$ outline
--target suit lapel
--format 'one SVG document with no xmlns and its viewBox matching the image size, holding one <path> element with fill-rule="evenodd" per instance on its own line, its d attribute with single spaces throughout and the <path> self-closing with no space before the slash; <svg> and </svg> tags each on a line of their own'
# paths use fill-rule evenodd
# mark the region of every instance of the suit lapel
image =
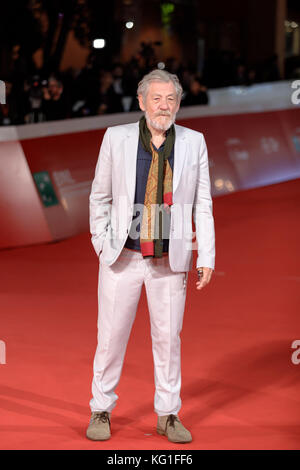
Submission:
<svg viewBox="0 0 300 470">
<path fill-rule="evenodd" d="M 124 145 L 125 172 L 126 181 L 129 199 L 133 205 L 134 202 L 135 191 L 136 183 L 136 171 L 137 157 L 139 134 L 139 122 L 138 122 L 128 130 L 125 140 Z"/>
<path fill-rule="evenodd" d="M 183 167 L 185 163 L 186 156 L 187 144 L 183 127 L 175 125 L 175 131 L 176 135 L 174 149 L 174 158 L 173 181 L 173 194 L 174 194 L 178 186 Z"/>
<path fill-rule="evenodd" d="M 135 191 L 136 183 L 136 173 L 137 157 L 139 134 L 139 122 L 136 122 L 127 132 L 124 144 L 125 175 L 129 199 L 133 205 L 134 202 Z M 175 137 L 174 154 L 173 183 L 173 194 L 174 194 L 178 186 L 183 167 L 185 163 L 187 146 L 186 140 L 183 127 L 175 125 L 176 139 Z"/>
</svg>

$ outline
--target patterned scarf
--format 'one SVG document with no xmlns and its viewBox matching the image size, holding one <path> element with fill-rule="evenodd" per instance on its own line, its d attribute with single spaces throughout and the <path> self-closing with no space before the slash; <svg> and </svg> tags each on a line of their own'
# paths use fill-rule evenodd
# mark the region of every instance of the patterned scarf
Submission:
<svg viewBox="0 0 300 470">
<path fill-rule="evenodd" d="M 139 122 L 140 139 L 145 150 L 152 155 L 152 159 L 149 171 L 146 187 L 144 203 L 144 208 L 140 233 L 140 240 L 141 252 L 144 258 L 149 257 L 161 258 L 163 255 L 163 246 L 162 233 L 163 223 L 162 218 L 163 214 L 159 207 L 163 204 L 164 209 L 168 211 L 173 202 L 172 199 L 172 169 L 168 160 L 175 142 L 175 128 L 173 124 L 169 129 L 162 150 L 156 151 L 153 146 L 151 140 L 151 134 L 144 115 Z"/>
</svg>

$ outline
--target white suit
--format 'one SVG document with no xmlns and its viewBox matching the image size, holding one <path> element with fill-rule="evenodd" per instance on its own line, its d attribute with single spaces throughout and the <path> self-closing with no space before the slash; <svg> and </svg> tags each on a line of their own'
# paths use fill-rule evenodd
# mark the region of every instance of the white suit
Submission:
<svg viewBox="0 0 300 470">
<path fill-rule="evenodd" d="M 189 271 L 192 267 L 192 252 L 187 239 L 182 234 L 188 237 L 192 232 L 192 211 L 195 225 L 198 248 L 197 267 L 209 267 L 214 269 L 215 253 L 215 241 L 207 150 L 205 140 L 202 133 L 177 125 L 175 125 L 176 138 L 174 152 L 173 189 L 173 206 L 171 206 L 171 227 L 169 245 L 170 266 L 173 271 Z M 93 245 L 98 256 L 103 249 L 104 263 L 111 265 L 116 261 L 127 239 L 133 215 L 136 175 L 136 167 L 139 131 L 139 125 L 137 121 L 136 123 L 111 127 L 106 130 L 100 151 L 90 197 L 90 223 Z"/>
<path fill-rule="evenodd" d="M 160 258 L 143 258 L 140 252 L 123 248 L 133 220 L 137 155 L 139 135 L 139 122 L 111 127 L 106 130 L 101 146 L 90 196 L 90 226 L 93 246 L 100 259 L 98 293 L 99 306 L 98 315 L 98 343 L 94 361 L 94 373 L 90 406 L 92 411 L 112 411 L 118 397 L 114 391 L 120 379 L 123 362 L 143 283 L 146 289 L 151 325 L 155 386 L 154 410 L 158 415 L 177 414 L 181 406 L 180 392 L 181 382 L 180 355 L 180 334 L 184 313 L 188 272 L 192 269 L 192 216 L 195 224 L 197 244 L 197 267 L 209 267 L 214 269 L 215 257 L 215 237 L 207 149 L 203 134 L 175 124 L 173 183 L 168 256 Z"/>
</svg>

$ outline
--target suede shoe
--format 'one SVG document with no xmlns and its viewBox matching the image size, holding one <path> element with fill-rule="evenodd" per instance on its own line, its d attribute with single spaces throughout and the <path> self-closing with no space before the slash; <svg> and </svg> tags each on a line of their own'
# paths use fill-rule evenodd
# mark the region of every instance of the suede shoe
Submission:
<svg viewBox="0 0 300 470">
<path fill-rule="evenodd" d="M 162 416 L 158 416 L 157 427 L 157 433 L 161 435 L 167 435 L 169 442 L 182 443 L 192 442 L 192 436 L 190 432 L 183 426 L 178 416 L 173 414 Z"/>
<path fill-rule="evenodd" d="M 92 413 L 89 425 L 86 434 L 87 438 L 98 441 L 107 440 L 111 437 L 110 424 L 110 417 L 111 413 L 104 411 L 97 411 Z"/>
</svg>

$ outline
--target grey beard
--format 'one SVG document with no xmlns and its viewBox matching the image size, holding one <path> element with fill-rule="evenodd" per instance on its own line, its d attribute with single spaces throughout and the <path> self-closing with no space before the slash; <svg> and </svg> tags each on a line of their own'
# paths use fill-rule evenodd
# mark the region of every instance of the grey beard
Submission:
<svg viewBox="0 0 300 470">
<path fill-rule="evenodd" d="M 147 122 L 149 122 L 152 127 L 157 130 L 167 131 L 174 123 L 175 122 L 176 114 L 175 114 L 169 118 L 169 123 L 165 125 L 161 125 L 158 123 L 150 119 L 148 114 L 146 110 L 145 113 L 145 117 Z"/>
</svg>

